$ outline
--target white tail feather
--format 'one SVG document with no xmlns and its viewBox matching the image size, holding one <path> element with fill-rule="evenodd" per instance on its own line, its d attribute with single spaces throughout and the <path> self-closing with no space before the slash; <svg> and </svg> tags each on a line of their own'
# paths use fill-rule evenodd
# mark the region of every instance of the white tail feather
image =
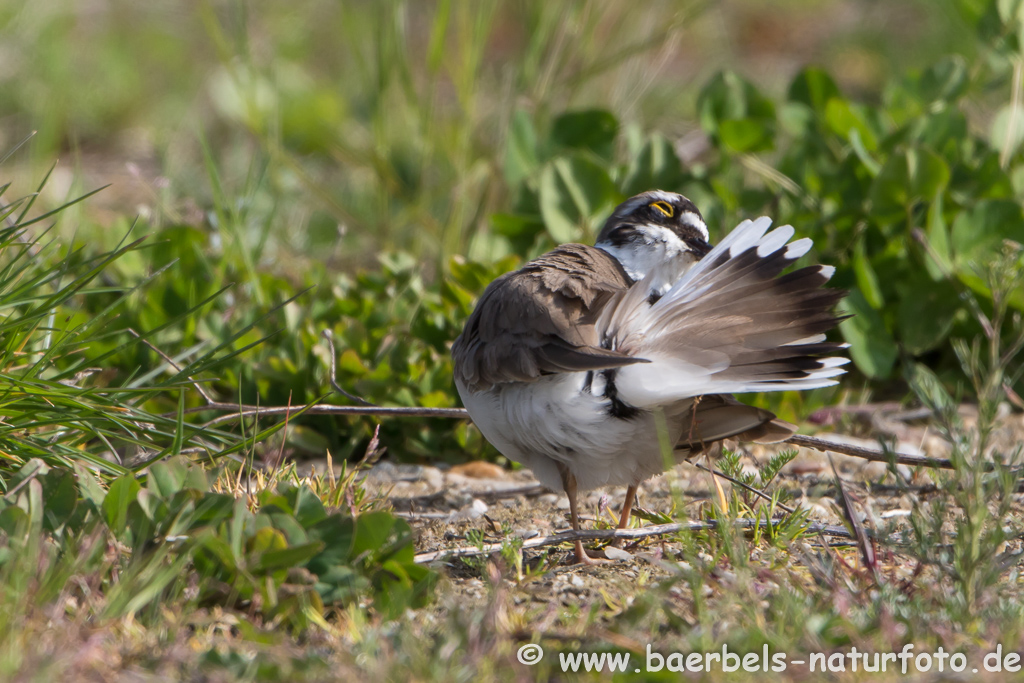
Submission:
<svg viewBox="0 0 1024 683">
<path fill-rule="evenodd" d="M 633 285 L 616 303 L 606 308 L 597 326 L 609 346 L 650 361 L 618 369 L 615 380 L 619 398 L 631 405 L 648 409 L 699 395 L 809 389 L 833 386 L 849 359 L 839 357 L 817 358 L 801 353 L 799 347 L 824 343 L 825 335 L 789 319 L 766 330 L 757 327 L 752 318 L 728 315 L 729 292 L 735 291 L 738 304 L 747 296 L 762 296 L 775 277 L 765 275 L 764 260 L 774 257 L 774 263 L 785 265 L 807 254 L 813 243 L 807 238 L 789 242 L 795 234 L 792 227 L 784 226 L 768 232 L 771 222 L 767 217 L 743 222 L 696 264 L 686 267 L 670 262 L 652 270 L 645 279 Z M 736 367 L 729 354 L 710 345 L 716 329 L 735 335 L 734 328 L 750 323 L 749 338 L 753 339 L 766 331 L 781 337 L 768 349 L 755 345 L 738 349 L 749 357 Z M 805 296 L 814 294 L 835 269 L 819 266 L 816 280 L 800 291 Z M 680 325 L 701 337 L 689 346 Z M 789 295 L 784 293 L 766 303 L 779 303 L 785 312 Z M 802 364 L 777 349 L 790 346 Z M 648 303 L 651 292 L 666 292 L 656 302 Z M 718 297 L 702 310 L 702 298 Z M 756 261 L 750 260 L 750 249 L 756 249 Z M 786 361 L 790 361 L 796 370 L 787 370 Z M 764 350 L 764 360 L 759 360 L 758 352 Z M 733 261 L 745 253 L 745 261 Z"/>
</svg>

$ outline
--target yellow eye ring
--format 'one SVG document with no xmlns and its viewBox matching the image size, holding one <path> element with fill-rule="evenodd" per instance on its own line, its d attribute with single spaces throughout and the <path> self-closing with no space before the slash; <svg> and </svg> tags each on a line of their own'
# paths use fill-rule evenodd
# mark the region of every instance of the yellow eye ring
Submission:
<svg viewBox="0 0 1024 683">
<path fill-rule="evenodd" d="M 666 217 L 671 219 L 674 215 L 674 208 L 668 203 L 664 201 L 657 201 L 650 204 L 649 206 L 661 212 Z"/>
</svg>

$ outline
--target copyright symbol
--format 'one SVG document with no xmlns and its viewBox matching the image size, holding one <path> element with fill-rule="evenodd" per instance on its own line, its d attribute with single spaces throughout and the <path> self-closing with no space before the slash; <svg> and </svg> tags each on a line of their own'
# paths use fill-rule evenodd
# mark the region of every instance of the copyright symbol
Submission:
<svg viewBox="0 0 1024 683">
<path fill-rule="evenodd" d="M 530 666 L 537 664 L 543 658 L 544 652 L 542 648 L 539 644 L 528 643 L 520 647 L 517 653 L 517 658 L 519 662 L 525 665 Z"/>
</svg>

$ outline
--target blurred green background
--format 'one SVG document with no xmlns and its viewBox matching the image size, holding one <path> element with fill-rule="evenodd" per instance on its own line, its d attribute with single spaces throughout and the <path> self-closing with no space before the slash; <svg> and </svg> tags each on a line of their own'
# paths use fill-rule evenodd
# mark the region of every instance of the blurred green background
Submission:
<svg viewBox="0 0 1024 683">
<path fill-rule="evenodd" d="M 1004 239 L 1024 241 L 1021 88 L 1022 3 L 1006 0 L 627 2 L 144 2 L 0 1 L 0 157 L 36 132 L 0 166 L 0 184 L 11 182 L 10 197 L 32 193 L 59 158 L 35 206 L 39 212 L 103 184 L 111 187 L 62 213 L 54 234 L 88 252 L 112 248 L 127 233 L 151 236 L 153 248 L 124 256 L 103 274 L 110 286 L 131 287 L 167 266 L 120 310 L 113 329 L 156 329 L 230 284 L 226 293 L 154 338 L 167 353 L 199 352 L 244 331 L 229 347 L 235 351 L 271 335 L 203 376 L 219 399 L 268 405 L 307 402 L 328 394 L 329 353 L 318 335 L 330 328 L 339 342 L 339 381 L 368 400 L 393 405 L 456 405 L 446 351 L 482 287 L 494 276 L 562 241 L 592 239 L 596 227 L 623 197 L 653 187 L 681 191 L 697 202 L 718 238 L 741 219 L 767 213 L 817 240 L 811 259 L 838 265 L 836 282 L 853 290 L 845 309 L 856 314 L 842 329 L 857 367 L 838 390 L 755 398 L 795 420 L 828 403 L 904 397 L 904 374 L 925 366 L 955 391 L 961 382 L 952 339 L 976 337 L 982 330 L 963 297 L 969 292 L 989 312 L 1003 300 L 1024 309 L 1024 292 L 1001 297 L 983 267 L 1005 252 Z M 473 428 L 428 420 L 385 422 L 381 438 L 397 457 L 460 459 L 489 452 Z M 290 453 L 362 454 L 373 422 L 323 417 L 301 419 L 287 431 Z M 91 353 L 110 353 L 97 383 L 161 367 L 162 359 L 146 347 L 121 352 L 117 335 L 96 342 Z M 101 296 L 71 303 L 83 317 L 107 304 Z"/>
</svg>

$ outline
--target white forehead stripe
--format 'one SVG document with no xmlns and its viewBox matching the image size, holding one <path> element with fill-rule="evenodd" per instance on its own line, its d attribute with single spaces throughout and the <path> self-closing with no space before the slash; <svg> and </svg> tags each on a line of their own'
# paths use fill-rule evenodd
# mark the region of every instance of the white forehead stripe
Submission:
<svg viewBox="0 0 1024 683">
<path fill-rule="evenodd" d="M 641 206 L 647 205 L 657 201 L 663 201 L 670 204 L 674 204 L 678 200 L 683 197 L 679 194 L 658 190 L 654 190 L 641 194 L 630 199 L 618 208 L 616 213 L 620 215 L 628 215 Z"/>
<path fill-rule="evenodd" d="M 680 222 L 695 229 L 701 233 L 705 242 L 709 242 L 710 240 L 709 232 L 705 223 L 696 213 L 689 211 L 684 211 L 679 218 Z"/>
</svg>

